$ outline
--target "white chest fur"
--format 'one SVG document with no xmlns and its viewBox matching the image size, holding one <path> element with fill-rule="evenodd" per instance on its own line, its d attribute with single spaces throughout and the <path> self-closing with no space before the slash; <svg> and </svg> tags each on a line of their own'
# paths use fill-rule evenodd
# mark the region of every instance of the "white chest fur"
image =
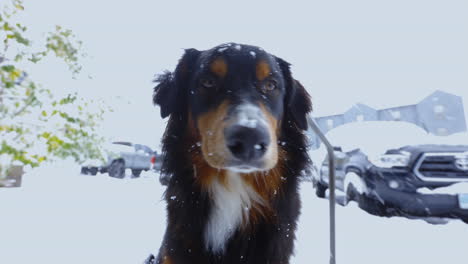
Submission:
<svg viewBox="0 0 468 264">
<path fill-rule="evenodd" d="M 251 207 L 263 203 L 262 198 L 247 184 L 243 181 L 241 176 L 233 172 L 228 172 L 226 184 L 221 184 L 216 178 L 210 188 L 210 193 L 212 201 L 212 209 L 210 213 L 209 220 L 205 228 L 205 244 L 206 248 L 216 253 L 223 252 L 227 242 L 235 231 L 243 224 L 243 221 L 248 221 L 248 214 Z"/>
</svg>

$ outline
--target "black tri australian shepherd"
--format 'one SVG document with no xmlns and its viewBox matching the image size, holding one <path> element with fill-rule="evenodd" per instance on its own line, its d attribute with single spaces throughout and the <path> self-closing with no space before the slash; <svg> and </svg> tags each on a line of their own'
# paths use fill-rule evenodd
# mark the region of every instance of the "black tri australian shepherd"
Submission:
<svg viewBox="0 0 468 264">
<path fill-rule="evenodd" d="M 308 165 L 305 131 L 307 127 L 306 115 L 312 109 L 309 95 L 301 84 L 292 77 L 288 62 L 269 53 L 258 47 L 233 43 L 228 43 L 203 51 L 187 49 L 173 72 L 167 72 L 157 77 L 153 100 L 160 108 L 162 118 L 169 117 L 162 144 L 163 160 L 162 173 L 171 176 L 165 196 L 167 203 L 167 228 L 156 262 L 160 264 L 232 264 L 237 263 L 260 264 L 287 264 L 293 252 L 297 220 L 300 213 L 300 202 L 298 190 L 300 172 Z"/>
</svg>

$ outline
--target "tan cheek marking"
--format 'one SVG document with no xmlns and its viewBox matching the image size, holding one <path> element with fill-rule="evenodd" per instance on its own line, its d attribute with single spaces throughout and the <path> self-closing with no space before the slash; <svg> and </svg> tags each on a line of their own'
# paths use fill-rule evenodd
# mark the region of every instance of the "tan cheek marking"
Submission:
<svg viewBox="0 0 468 264">
<path fill-rule="evenodd" d="M 219 77 L 222 78 L 223 78 L 226 76 L 228 69 L 226 62 L 221 58 L 216 58 L 210 65 L 210 70 Z"/>
<path fill-rule="evenodd" d="M 199 129 L 196 128 L 194 119 L 193 118 L 191 112 L 189 112 L 189 126 L 188 133 L 191 149 L 190 153 L 192 164 L 193 162 L 194 176 L 198 184 L 205 190 L 209 190 L 210 186 L 216 177 L 226 188 L 228 187 L 227 180 L 227 175 L 225 170 L 216 169 L 208 164 L 206 158 L 210 159 L 211 163 L 217 163 L 217 161 L 211 159 L 217 159 L 218 155 L 209 156 L 205 153 L 214 152 L 208 145 L 214 145 L 212 142 L 214 138 L 209 137 L 206 140 L 204 147 L 203 143 L 201 148 L 195 147 L 193 146 L 198 146 L 198 142 L 203 142 L 201 134 L 207 135 L 209 131 L 215 131 L 217 130 L 215 126 L 211 126 L 211 122 L 216 118 L 213 117 L 214 113 L 209 116 L 205 116 L 198 119 L 198 123 Z M 225 105 L 218 107 L 218 111 L 224 112 Z M 205 152 L 204 156 L 203 152 Z"/>
<path fill-rule="evenodd" d="M 279 130 L 278 129 L 278 120 L 269 112 L 265 106 L 261 103 L 260 108 L 264 116 L 266 117 L 268 125 L 268 129 L 270 137 L 271 140 L 266 153 L 265 154 L 265 168 L 271 168 L 275 167 L 278 160 L 278 146 L 277 142 Z"/>
<path fill-rule="evenodd" d="M 166 255 L 166 256 L 163 257 L 163 264 L 173 264 L 173 263 L 170 257 Z"/>
<path fill-rule="evenodd" d="M 204 191 L 209 191 L 212 184 L 216 178 L 227 190 L 229 187 L 228 180 L 226 170 L 218 169 L 213 167 L 208 164 L 201 152 L 197 151 L 198 152 L 192 152 L 192 156 L 191 156 L 193 164 L 194 176 L 196 181 L 201 187 Z"/>
<path fill-rule="evenodd" d="M 225 170 L 222 170 L 216 169 L 212 167 L 203 159 L 199 159 L 197 163 L 193 165 L 196 172 L 196 182 L 200 185 L 202 189 L 208 192 L 210 190 L 214 180 L 217 179 L 224 187 L 228 188 L 227 178 L 227 174 Z"/>
<path fill-rule="evenodd" d="M 271 133 L 272 133 L 276 136 L 278 136 L 278 131 L 279 133 L 278 127 L 279 123 L 277 119 L 268 111 L 266 106 L 262 103 L 260 103 L 260 108 L 262 112 L 267 119 L 267 121 L 269 125 L 268 129 L 269 129 Z"/>
<path fill-rule="evenodd" d="M 167 249 L 166 248 L 162 248 L 160 257 L 161 255 L 162 264 L 173 264 L 173 262 L 171 258 L 167 253 Z"/>
<path fill-rule="evenodd" d="M 216 109 L 202 115 L 197 119 L 197 124 L 199 132 L 201 139 L 201 146 L 203 157 L 209 165 L 215 168 L 223 168 L 226 158 L 230 155 L 225 145 L 224 133 L 224 129 L 226 125 L 224 121 L 225 117 L 227 113 L 228 106 L 228 102 L 224 100 Z"/>
<path fill-rule="evenodd" d="M 261 81 L 263 80 L 270 75 L 271 71 L 270 67 L 268 63 L 264 61 L 259 61 L 256 66 L 256 76 L 257 80 Z"/>
</svg>

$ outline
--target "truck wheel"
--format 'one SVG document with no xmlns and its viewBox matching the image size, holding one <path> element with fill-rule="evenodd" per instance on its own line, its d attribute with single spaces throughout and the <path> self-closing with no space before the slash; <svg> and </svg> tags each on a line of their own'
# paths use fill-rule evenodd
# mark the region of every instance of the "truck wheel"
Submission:
<svg viewBox="0 0 468 264">
<path fill-rule="evenodd" d="M 132 177 L 136 178 L 139 177 L 142 171 L 141 169 L 133 169 L 131 170 L 132 172 Z"/>
<path fill-rule="evenodd" d="M 94 167 L 90 168 L 89 169 L 89 173 L 94 176 L 97 174 L 98 170 L 98 168 Z"/>
<path fill-rule="evenodd" d="M 317 197 L 321 198 L 325 198 L 326 194 L 326 189 L 327 191 L 328 187 L 319 182 L 317 182 L 316 185 L 316 193 Z"/>
<path fill-rule="evenodd" d="M 345 192 L 346 198 L 346 204 L 350 201 L 358 201 L 360 196 L 368 192 L 366 184 L 362 178 L 355 172 L 351 171 L 347 173 L 346 173 L 344 181 Z"/>
<path fill-rule="evenodd" d="M 84 175 L 88 175 L 89 173 L 89 168 L 87 167 L 82 167 L 81 170 L 81 174 Z"/>
<path fill-rule="evenodd" d="M 125 177 L 125 161 L 121 159 L 116 159 L 118 160 L 113 160 L 108 170 L 109 176 L 121 179 Z"/>
<path fill-rule="evenodd" d="M 346 195 L 348 203 L 350 201 L 355 201 L 359 199 L 357 198 L 360 194 L 359 193 L 356 189 L 352 183 L 350 183 L 347 188 L 346 191 Z"/>
</svg>

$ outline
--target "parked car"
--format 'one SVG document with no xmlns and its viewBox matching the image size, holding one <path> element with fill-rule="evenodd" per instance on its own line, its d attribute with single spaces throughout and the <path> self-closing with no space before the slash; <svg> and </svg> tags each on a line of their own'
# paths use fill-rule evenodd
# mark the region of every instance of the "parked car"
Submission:
<svg viewBox="0 0 468 264">
<path fill-rule="evenodd" d="M 346 206 L 350 200 L 357 202 L 360 208 L 374 215 L 390 217 L 395 216 L 401 216 L 425 220 L 431 223 L 442 223 L 449 218 L 456 218 L 468 223 L 468 134 L 460 133 L 445 137 L 431 135 L 415 125 L 401 122 L 359 122 L 347 124 L 330 131 L 327 135 L 328 139 L 335 145 L 337 203 Z M 314 161 L 324 161 L 320 164 L 316 164 L 318 173 L 312 174 L 317 196 L 323 198 L 327 197 L 329 171 L 328 166 L 328 158 L 323 146 L 316 150 L 309 153 Z"/>
<path fill-rule="evenodd" d="M 159 170 L 161 163 L 159 154 L 146 145 L 139 144 L 135 144 L 128 142 L 114 142 L 107 148 L 107 161 L 103 163 L 99 161 L 91 161 L 81 167 L 81 173 L 87 175 L 95 175 L 99 172 L 102 173 L 108 173 L 110 177 L 121 178 L 125 178 L 125 169 L 130 169 L 133 177 L 139 177 L 142 171 L 155 170 Z"/>
</svg>

